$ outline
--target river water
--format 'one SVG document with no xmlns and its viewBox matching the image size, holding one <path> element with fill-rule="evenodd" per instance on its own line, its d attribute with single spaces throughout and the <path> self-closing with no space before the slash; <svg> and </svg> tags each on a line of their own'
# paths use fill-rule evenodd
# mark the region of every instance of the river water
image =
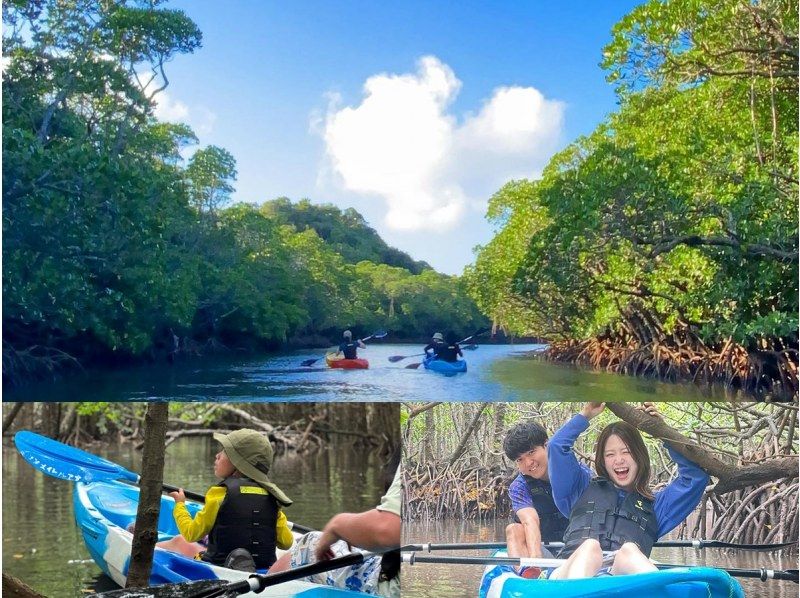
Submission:
<svg viewBox="0 0 800 598">
<path fill-rule="evenodd" d="M 484 567 L 479 565 L 464 565 L 420 563 L 413 565 L 403 564 L 403 598 L 463 598 L 477 595 Z M 781 552 L 761 552 L 712 549 L 697 550 L 689 548 L 654 548 L 652 557 L 660 562 L 738 568 L 758 568 L 765 567 L 778 570 L 796 569 L 798 565 L 797 556 L 788 556 Z M 418 543 L 484 542 L 503 541 L 507 520 L 471 521 L 442 520 L 428 523 L 414 522 L 403 522 L 403 544 Z M 798 585 L 787 581 L 739 579 L 747 597 L 795 598 L 798 594 Z M 461 550 L 452 552 L 436 551 L 436 555 L 489 556 L 493 552 L 489 550 Z"/>
<path fill-rule="evenodd" d="M 388 357 L 394 355 L 412 355 L 421 351 L 420 345 L 371 344 L 359 354 L 370 361 L 369 370 L 331 370 L 324 365 L 324 350 L 242 357 L 211 358 L 166 365 L 144 366 L 115 371 L 87 372 L 56 383 L 42 383 L 4 393 L 3 401 L 115 401 L 146 400 L 239 402 L 272 400 L 277 401 L 565 401 L 609 400 L 630 401 L 695 401 L 710 399 L 709 392 L 690 384 L 671 384 L 541 362 L 530 358 L 530 352 L 543 347 L 539 345 L 481 345 L 476 351 L 464 351 L 469 372 L 449 377 L 422 369 L 406 369 L 407 364 L 419 363 L 419 356 L 390 364 Z M 320 358 L 312 367 L 301 367 L 301 361 Z"/>
<path fill-rule="evenodd" d="M 27 464 L 8 441 L 3 445 L 2 464 L 3 484 L 2 501 L 3 571 L 19 578 L 49 598 L 73 598 L 84 594 L 90 589 L 99 591 L 117 588 L 91 560 L 73 518 L 71 483 L 43 475 Z M 271 476 L 295 503 L 286 510 L 288 519 L 319 530 L 335 513 L 347 511 L 356 512 L 374 508 L 383 493 L 383 464 L 377 455 L 353 450 L 351 446 L 331 444 L 328 449 L 309 455 L 285 454 L 276 456 Z M 166 450 L 165 481 L 202 493 L 216 481 L 213 474 L 213 458 L 220 445 L 208 438 L 182 438 L 170 445 Z M 128 444 L 121 446 L 98 445 L 88 449 L 134 471 L 140 470 L 141 455 Z"/>
</svg>

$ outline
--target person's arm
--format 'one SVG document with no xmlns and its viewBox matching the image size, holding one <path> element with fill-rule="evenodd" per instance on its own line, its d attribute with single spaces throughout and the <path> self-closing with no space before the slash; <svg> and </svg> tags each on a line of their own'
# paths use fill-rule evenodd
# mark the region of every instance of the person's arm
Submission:
<svg viewBox="0 0 800 598">
<path fill-rule="evenodd" d="M 591 477 L 591 472 L 579 463 L 573 452 L 573 446 L 579 435 L 588 429 L 590 420 L 602 411 L 602 407 L 589 408 L 590 403 L 584 409 L 582 413 L 576 415 L 559 429 L 551 438 L 548 443 L 548 471 L 553 493 L 554 502 L 559 510 L 564 516 L 568 517 L 575 503 L 589 484 Z"/>
<path fill-rule="evenodd" d="M 279 509 L 276 525 L 276 543 L 277 547 L 284 550 L 288 550 L 292 546 L 294 539 L 290 529 L 289 528 L 287 522 L 287 518 L 283 511 Z"/>
<path fill-rule="evenodd" d="M 225 496 L 226 490 L 225 486 L 212 486 L 206 494 L 204 507 L 192 518 L 185 505 L 185 496 L 182 490 L 169 493 L 175 500 L 175 505 L 173 509 L 173 515 L 177 526 L 182 536 L 189 542 L 195 542 L 206 536 L 211 530 L 215 522 L 220 507 Z"/>
<path fill-rule="evenodd" d="M 367 348 L 366 347 L 365 343 L 361 340 L 359 338 L 358 342 L 357 340 L 359 348 L 363 349 Z"/>
<path fill-rule="evenodd" d="M 463 357 L 463 354 L 461 349 L 458 343 L 455 344 L 456 351 L 458 356 Z"/>
<path fill-rule="evenodd" d="M 541 533 L 541 525 L 538 511 L 533 507 L 526 507 L 515 512 L 523 527 L 525 537 L 526 545 L 528 549 L 528 557 L 537 558 L 542 558 Z"/>
<path fill-rule="evenodd" d="M 656 494 L 654 507 L 659 527 L 658 535 L 661 537 L 669 532 L 682 522 L 696 507 L 699 503 L 710 479 L 708 474 L 697 465 L 670 447 L 668 443 L 664 443 L 672 460 L 678 465 L 678 475 L 672 482 L 661 491 Z"/>
<path fill-rule="evenodd" d="M 318 561 L 332 558 L 331 545 L 339 540 L 343 540 L 349 544 L 368 550 L 383 550 L 400 546 L 401 522 L 401 517 L 391 512 L 375 509 L 362 513 L 342 513 L 333 517 L 324 528 L 316 546 L 316 556 Z"/>
</svg>

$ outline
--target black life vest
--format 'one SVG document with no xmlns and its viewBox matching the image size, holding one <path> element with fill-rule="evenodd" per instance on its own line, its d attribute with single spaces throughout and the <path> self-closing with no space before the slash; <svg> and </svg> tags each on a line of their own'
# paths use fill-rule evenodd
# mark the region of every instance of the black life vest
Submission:
<svg viewBox="0 0 800 598">
<path fill-rule="evenodd" d="M 452 363 L 457 361 L 460 349 L 457 344 L 441 344 L 434 348 L 437 358 L 443 361 Z"/>
<path fill-rule="evenodd" d="M 635 542 L 645 556 L 649 556 L 653 546 L 658 537 L 658 523 L 653 505 L 653 500 L 646 498 L 637 492 L 629 492 L 620 504 L 618 489 L 606 478 L 594 478 L 573 507 L 564 537 L 565 546 L 559 554 L 559 558 L 565 558 L 572 554 L 585 539 L 592 538 L 597 539 L 604 551 L 618 550 L 625 542 Z"/>
<path fill-rule="evenodd" d="M 357 359 L 357 354 L 358 342 L 346 342 L 341 344 L 339 349 L 343 352 L 345 359 Z"/>
<path fill-rule="evenodd" d="M 543 542 L 558 542 L 562 540 L 569 521 L 557 508 L 552 497 L 552 486 L 547 482 L 524 475 L 522 475 L 532 499 L 533 506 L 536 510 L 539 517 L 541 538 Z M 516 513 L 512 513 L 513 520 L 517 523 L 521 523 Z"/>
<path fill-rule="evenodd" d="M 238 548 L 246 548 L 251 554 L 258 569 L 269 568 L 276 560 L 276 527 L 279 508 L 276 499 L 264 488 L 248 478 L 237 478 L 229 477 L 218 485 L 226 487 L 226 494 L 221 505 L 214 524 L 209 534 L 207 551 L 202 556 L 203 560 L 216 564 L 224 564 L 226 558 L 231 551 Z"/>
</svg>

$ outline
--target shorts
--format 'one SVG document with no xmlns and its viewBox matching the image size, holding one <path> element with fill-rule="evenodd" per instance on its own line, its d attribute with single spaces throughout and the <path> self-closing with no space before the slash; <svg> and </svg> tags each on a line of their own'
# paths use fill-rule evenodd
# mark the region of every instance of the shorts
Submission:
<svg viewBox="0 0 800 598">
<path fill-rule="evenodd" d="M 381 565 L 381 557 L 374 556 L 366 559 L 361 563 L 309 576 L 303 579 L 319 584 L 391 598 L 400 598 L 400 587 L 399 578 L 395 578 L 389 581 L 380 581 Z M 315 551 L 322 532 L 311 532 L 301 537 L 290 549 L 291 558 L 290 562 L 292 568 L 316 562 Z M 335 558 L 345 556 L 351 552 L 347 544 L 341 540 L 334 543 L 331 548 Z"/>
</svg>

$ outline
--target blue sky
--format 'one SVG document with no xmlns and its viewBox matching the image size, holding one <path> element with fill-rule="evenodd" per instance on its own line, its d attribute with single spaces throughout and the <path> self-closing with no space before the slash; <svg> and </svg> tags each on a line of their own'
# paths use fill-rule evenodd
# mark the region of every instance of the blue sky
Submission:
<svg viewBox="0 0 800 598">
<path fill-rule="evenodd" d="M 159 98 L 158 117 L 191 124 L 203 145 L 226 147 L 237 160 L 238 175 L 234 200 L 258 203 L 281 196 L 358 209 L 387 242 L 449 274 L 458 274 L 474 259 L 473 246 L 490 241 L 493 232 L 484 217 L 486 202 L 503 183 L 514 178 L 536 178 L 551 155 L 579 136 L 591 132 L 616 106 L 616 99 L 598 64 L 612 27 L 636 2 L 301 2 L 181 0 L 166 5 L 184 10 L 203 31 L 203 47 L 192 55 L 180 56 L 166 66 L 170 85 Z"/>
</svg>

